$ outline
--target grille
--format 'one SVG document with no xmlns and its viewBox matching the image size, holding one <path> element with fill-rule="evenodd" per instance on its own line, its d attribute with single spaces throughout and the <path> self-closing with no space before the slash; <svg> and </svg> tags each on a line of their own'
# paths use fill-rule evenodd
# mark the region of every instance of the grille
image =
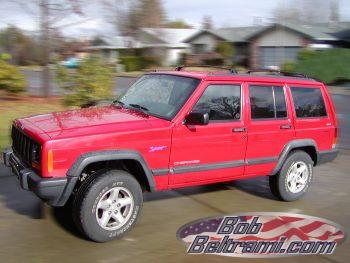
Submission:
<svg viewBox="0 0 350 263">
<path fill-rule="evenodd" d="M 12 147 L 16 154 L 24 161 L 25 161 L 28 166 L 31 166 L 33 160 L 34 161 L 40 164 L 40 145 L 21 131 L 17 128 L 14 126 L 12 126 Z"/>
</svg>

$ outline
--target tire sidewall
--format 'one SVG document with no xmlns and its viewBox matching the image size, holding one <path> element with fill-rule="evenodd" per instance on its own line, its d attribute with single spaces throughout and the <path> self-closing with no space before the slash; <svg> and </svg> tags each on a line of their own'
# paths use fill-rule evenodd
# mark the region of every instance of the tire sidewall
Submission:
<svg viewBox="0 0 350 263">
<path fill-rule="evenodd" d="M 288 157 L 282 168 L 280 172 L 279 179 L 279 183 L 278 181 L 279 186 L 280 194 L 283 200 L 288 201 L 293 201 L 301 198 L 308 190 L 311 184 L 313 176 L 313 162 L 309 155 L 303 152 L 298 151 L 300 152 L 295 152 Z M 287 179 L 288 176 L 288 172 L 291 166 L 300 161 L 305 163 L 307 167 L 309 175 L 308 178 L 307 182 L 305 186 L 300 192 L 296 193 L 291 192 L 289 189 Z"/>
<path fill-rule="evenodd" d="M 81 214 L 81 219 L 82 227 L 86 235 L 93 240 L 99 242 L 104 242 L 122 237 L 126 233 L 135 225 L 141 211 L 143 201 L 141 188 L 136 180 L 127 173 L 120 171 L 110 171 L 98 178 L 89 189 L 83 202 L 82 201 Z M 134 203 L 134 207 L 131 215 L 127 222 L 120 228 L 115 230 L 106 230 L 99 225 L 96 218 L 96 211 L 97 205 L 101 197 L 108 191 L 115 187 L 123 187 L 129 190 L 133 198 Z"/>
</svg>

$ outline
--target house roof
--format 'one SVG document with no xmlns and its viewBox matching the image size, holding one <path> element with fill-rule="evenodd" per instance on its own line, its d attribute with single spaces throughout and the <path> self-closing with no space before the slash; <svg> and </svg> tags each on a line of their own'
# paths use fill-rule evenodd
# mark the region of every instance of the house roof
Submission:
<svg viewBox="0 0 350 263">
<path fill-rule="evenodd" d="M 198 31 L 197 29 L 185 29 L 163 28 L 142 28 L 141 31 L 151 35 L 155 38 L 159 40 L 159 44 L 158 42 L 157 45 L 175 48 L 185 48 L 189 45 L 185 43 L 184 40 Z"/>
<path fill-rule="evenodd" d="M 213 34 L 214 33 L 215 33 L 220 37 L 230 42 L 246 42 L 246 39 L 251 35 L 261 30 L 262 26 L 253 26 L 249 27 L 245 27 L 227 28 L 223 28 L 216 30 L 211 30 Z"/>
<path fill-rule="evenodd" d="M 305 25 L 298 25 L 290 23 L 276 23 L 269 26 L 263 28 L 259 31 L 249 37 L 249 39 L 250 39 L 254 38 L 273 28 L 285 28 L 295 32 L 303 35 L 311 39 L 321 41 L 334 41 L 338 39 L 332 34 L 335 32 L 340 29 L 323 24 Z"/>
<path fill-rule="evenodd" d="M 309 38 L 320 41 L 335 41 L 339 39 L 340 34 L 339 36 L 338 32 L 345 31 L 350 29 L 350 22 L 340 22 L 331 24 L 327 23 L 323 23 L 310 25 L 299 25 L 288 23 L 277 23 L 266 26 L 235 27 L 231 28 L 224 28 L 212 30 L 201 30 L 184 40 L 187 44 L 191 42 L 198 37 L 203 34 L 210 34 L 217 37 L 223 41 L 234 42 L 247 42 L 251 39 L 261 35 L 262 34 L 271 29 L 277 27 L 285 28 L 298 33 L 304 35 Z"/>
<path fill-rule="evenodd" d="M 101 38 L 104 43 L 103 44 L 89 47 L 86 49 L 93 49 L 91 50 L 98 49 L 113 49 L 111 50 L 118 49 L 138 48 L 142 47 L 141 46 L 141 43 L 132 37 L 126 36 L 116 36 L 112 37 L 103 37 Z"/>
</svg>

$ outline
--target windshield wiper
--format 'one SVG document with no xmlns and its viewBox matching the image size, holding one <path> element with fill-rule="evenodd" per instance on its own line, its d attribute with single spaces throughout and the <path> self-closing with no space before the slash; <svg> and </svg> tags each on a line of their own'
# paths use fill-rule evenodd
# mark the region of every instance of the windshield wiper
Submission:
<svg viewBox="0 0 350 263">
<path fill-rule="evenodd" d="M 129 104 L 130 107 L 131 105 L 131 107 L 145 111 L 149 111 L 149 109 L 141 105 L 137 104 Z"/>
<path fill-rule="evenodd" d="M 122 107 L 126 106 L 124 105 L 126 104 L 119 100 L 115 100 L 114 99 L 113 104 L 118 104 Z"/>
</svg>

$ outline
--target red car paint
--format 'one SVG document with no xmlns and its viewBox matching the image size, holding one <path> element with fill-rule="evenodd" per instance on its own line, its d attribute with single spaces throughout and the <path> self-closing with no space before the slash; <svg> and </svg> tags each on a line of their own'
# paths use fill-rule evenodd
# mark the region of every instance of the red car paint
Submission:
<svg viewBox="0 0 350 263">
<path fill-rule="evenodd" d="M 170 121 L 143 114 L 133 110 L 110 106 L 53 113 L 15 120 L 15 125 L 20 126 L 25 133 L 39 143 L 42 147 L 41 170 L 37 172 L 44 178 L 56 178 L 66 176 L 68 170 L 82 154 L 102 150 L 133 150 L 140 153 L 151 170 L 168 168 L 168 175 L 154 176 L 156 190 L 172 189 L 181 187 L 227 181 L 248 177 L 269 175 L 277 164 L 277 160 L 286 144 L 292 140 L 299 139 L 311 139 L 315 141 L 319 151 L 331 150 L 334 146 L 337 128 L 337 124 L 334 107 L 326 87 L 321 83 L 310 79 L 241 75 L 219 75 L 197 72 L 159 72 L 153 74 L 167 74 L 201 79 L 201 82 L 175 117 Z M 241 121 L 210 123 L 204 126 L 189 127 L 183 123 L 184 119 L 191 110 L 209 84 L 239 84 L 242 88 L 242 100 Z M 251 84 L 283 86 L 286 97 L 288 115 L 287 119 L 261 120 L 251 120 L 249 89 Z M 290 86 L 297 87 L 321 88 L 327 111 L 327 117 L 307 118 L 296 118 L 292 95 L 290 90 Z M 235 167 L 189 172 L 177 174 L 172 173 L 174 168 L 195 165 L 202 165 L 227 162 L 236 160 L 245 160 L 245 164 Z M 48 150 L 53 150 L 53 169 L 50 173 L 47 168 L 47 155 Z M 271 161 L 249 164 L 249 160 L 259 160 L 270 157 Z M 291 125 L 291 129 L 280 129 L 285 125 Z M 231 132 L 242 128 L 242 132 Z"/>
</svg>

